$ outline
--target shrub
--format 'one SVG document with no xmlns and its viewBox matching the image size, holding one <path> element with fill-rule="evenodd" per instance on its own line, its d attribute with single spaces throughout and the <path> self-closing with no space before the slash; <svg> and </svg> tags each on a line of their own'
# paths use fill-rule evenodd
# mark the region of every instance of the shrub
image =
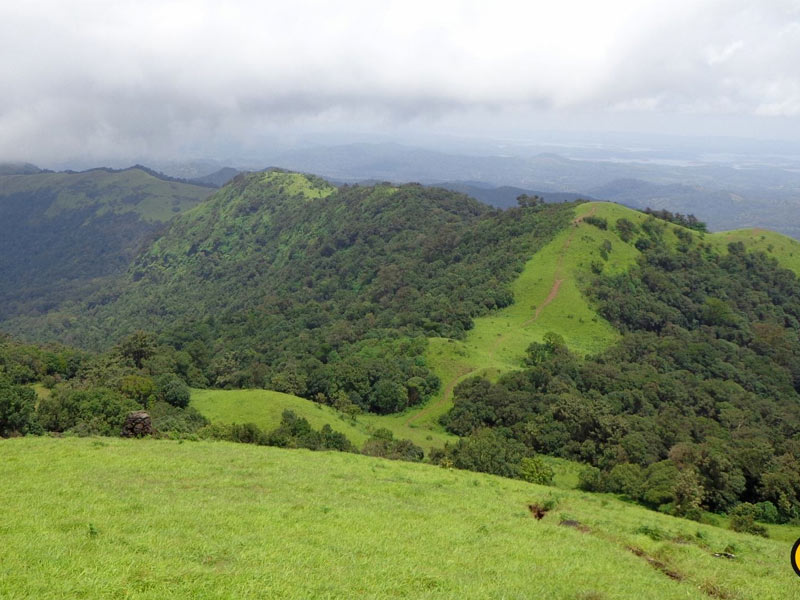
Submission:
<svg viewBox="0 0 800 600">
<path fill-rule="evenodd" d="M 758 509 L 755 505 L 746 502 L 738 505 L 730 512 L 730 528 L 735 531 L 757 535 L 764 537 L 768 537 L 766 528 L 762 525 L 756 523 L 755 520 L 758 513 Z"/>
<path fill-rule="evenodd" d="M 390 430 L 384 428 L 380 428 L 366 441 L 362 449 L 362 453 L 367 455 L 405 461 L 418 462 L 422 460 L 424 456 L 424 452 L 421 447 L 406 439 L 396 440 Z"/>
<path fill-rule="evenodd" d="M 36 395 L 33 389 L 19 385 L 13 385 L 8 378 L 0 374 L 0 437 L 6 437 L 16 434 L 36 433 L 40 431 L 36 421 L 34 411 Z"/>
<path fill-rule="evenodd" d="M 159 399 L 173 406 L 184 408 L 189 405 L 190 397 L 190 392 L 188 387 L 183 380 L 173 374 L 164 374 L 157 379 L 156 384 L 156 394 Z"/>
<path fill-rule="evenodd" d="M 520 478 L 531 483 L 543 485 L 552 485 L 554 474 L 553 470 L 542 458 L 538 457 L 526 457 L 521 460 L 519 468 L 519 474 Z"/>
<path fill-rule="evenodd" d="M 587 466 L 578 475 L 578 488 L 585 491 L 598 492 L 605 491 L 605 484 L 603 474 L 601 470 L 592 466 Z"/>
</svg>

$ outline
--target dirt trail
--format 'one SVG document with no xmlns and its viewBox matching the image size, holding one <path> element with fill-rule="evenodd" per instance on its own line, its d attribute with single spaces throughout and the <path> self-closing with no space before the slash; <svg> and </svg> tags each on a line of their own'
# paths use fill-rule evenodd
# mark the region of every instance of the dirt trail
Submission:
<svg viewBox="0 0 800 600">
<path fill-rule="evenodd" d="M 444 390 L 441 398 L 436 402 L 427 406 L 418 412 L 411 416 L 405 421 L 405 425 L 410 425 L 446 402 L 451 395 L 459 379 L 477 370 L 477 367 L 473 368 L 467 368 L 465 367 L 460 370 L 456 377 L 449 381 Z"/>
<path fill-rule="evenodd" d="M 554 281 L 550 291 L 544 301 L 536 309 L 533 315 L 521 324 L 522 329 L 536 321 L 544 308 L 557 299 L 561 285 L 567 279 L 561 274 L 564 255 L 571 244 L 578 226 L 584 219 L 595 214 L 597 207 L 595 206 L 587 213 L 576 218 L 572 221 L 573 229 L 564 244 L 559 255 L 554 275 Z M 410 417 L 404 424 L 409 425 L 418 420 L 424 415 L 432 411 L 446 402 L 452 394 L 453 390 L 459 379 L 477 370 L 477 367 L 463 369 L 451 380 L 447 384 L 440 399 L 434 404 L 428 406 Z M 504 334 L 497 338 L 490 349 L 489 356 L 493 358 L 498 347 L 508 334 Z"/>
</svg>

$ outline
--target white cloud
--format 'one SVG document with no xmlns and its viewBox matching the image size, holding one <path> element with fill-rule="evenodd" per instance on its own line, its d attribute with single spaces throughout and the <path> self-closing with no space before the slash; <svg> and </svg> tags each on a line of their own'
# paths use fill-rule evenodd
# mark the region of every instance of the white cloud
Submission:
<svg viewBox="0 0 800 600">
<path fill-rule="evenodd" d="M 536 112 L 566 118 L 572 113 L 736 115 L 754 119 L 766 116 L 796 117 L 800 111 L 800 1 L 774 0 L 758 3 L 735 0 L 644 2 L 635 0 L 534 2 L 449 0 L 252 2 L 248 1 L 77 1 L 39 0 L 0 7 L 0 71 L 5 91 L 0 97 L 0 157 L 27 158 L 174 152 L 191 144 L 246 143 L 260 131 L 321 121 L 395 123 L 422 118 L 431 122 L 463 113 Z"/>
</svg>

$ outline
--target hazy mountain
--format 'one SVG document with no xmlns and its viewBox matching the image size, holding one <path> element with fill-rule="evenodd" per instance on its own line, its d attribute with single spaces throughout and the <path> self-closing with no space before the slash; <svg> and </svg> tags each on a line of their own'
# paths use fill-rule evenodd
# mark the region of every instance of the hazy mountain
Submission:
<svg viewBox="0 0 800 600">
<path fill-rule="evenodd" d="M 30 174 L 0 175 L 0 315 L 6 318 L 14 314 L 45 311 L 68 298 L 77 297 L 104 284 L 100 278 L 124 271 L 142 242 L 175 215 L 196 205 L 212 193 L 213 189 L 162 179 L 140 168 L 121 170 L 99 169 L 77 173 L 68 172 L 58 173 L 28 170 Z"/>
</svg>

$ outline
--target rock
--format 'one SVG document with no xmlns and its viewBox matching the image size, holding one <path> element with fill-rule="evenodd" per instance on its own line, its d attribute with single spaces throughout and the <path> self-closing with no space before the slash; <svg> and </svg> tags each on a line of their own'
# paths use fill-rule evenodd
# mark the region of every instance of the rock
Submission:
<svg viewBox="0 0 800 600">
<path fill-rule="evenodd" d="M 136 411 L 128 414 L 121 432 L 121 437 L 141 437 L 153 434 L 151 418 L 146 411 Z"/>
</svg>

